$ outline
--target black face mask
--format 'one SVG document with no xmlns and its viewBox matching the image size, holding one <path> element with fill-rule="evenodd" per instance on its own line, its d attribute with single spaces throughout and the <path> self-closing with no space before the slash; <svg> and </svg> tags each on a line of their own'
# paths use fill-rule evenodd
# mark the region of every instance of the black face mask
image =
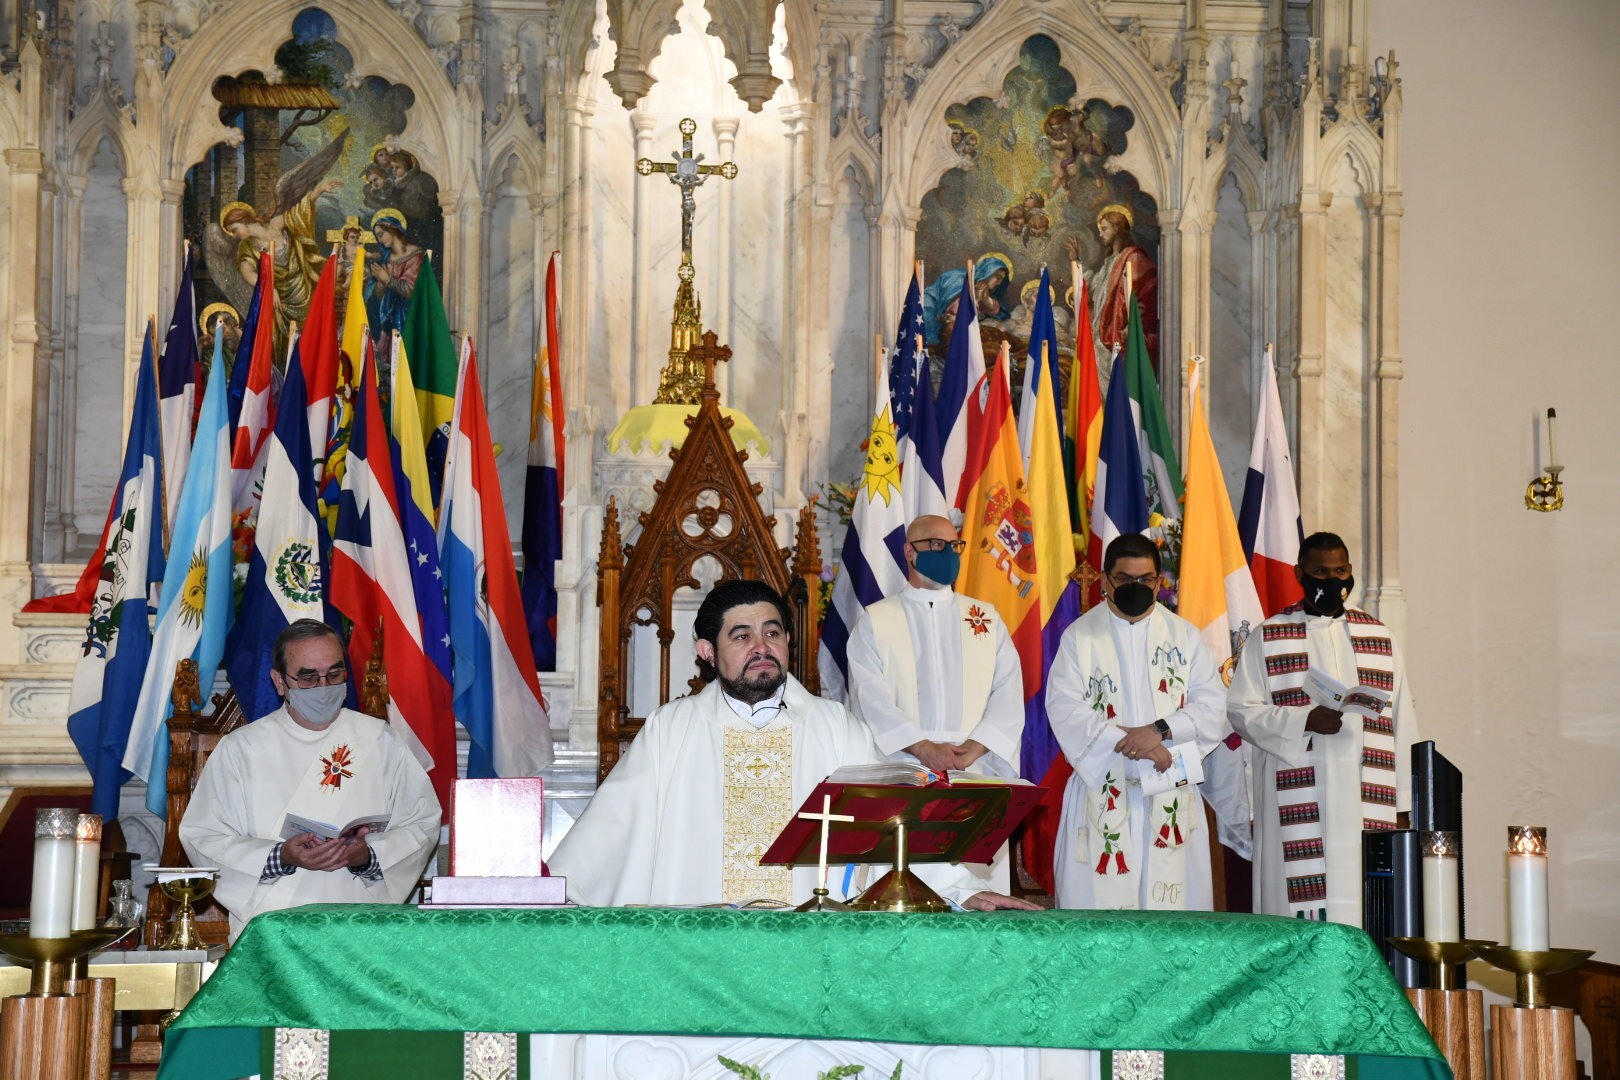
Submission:
<svg viewBox="0 0 1620 1080">
<path fill-rule="evenodd" d="M 1307 608 L 1320 614 L 1336 616 L 1343 611 L 1345 599 L 1349 596 L 1355 584 L 1353 576 L 1343 578 L 1302 576 L 1301 583 Z"/>
<path fill-rule="evenodd" d="M 1127 617 L 1134 618 L 1148 611 L 1156 601 L 1156 594 L 1150 586 L 1137 582 L 1133 582 L 1120 586 L 1116 586 L 1113 591 L 1113 603 Z"/>
</svg>

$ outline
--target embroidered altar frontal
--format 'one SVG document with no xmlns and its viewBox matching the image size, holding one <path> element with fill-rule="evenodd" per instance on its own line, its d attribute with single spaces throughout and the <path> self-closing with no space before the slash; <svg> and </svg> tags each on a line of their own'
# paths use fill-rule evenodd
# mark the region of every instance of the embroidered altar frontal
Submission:
<svg viewBox="0 0 1620 1080">
<path fill-rule="evenodd" d="M 1173 1080 L 1178 1051 L 1231 1055 L 1227 1075 L 1278 1075 L 1293 1054 L 1346 1054 L 1351 1076 L 1440 1079 L 1451 1073 L 1366 934 L 1352 926 L 1295 919 L 1208 913 L 1055 911 L 929 915 L 862 913 L 819 915 L 703 909 L 579 909 L 428 912 L 400 906 L 321 905 L 270 913 L 256 918 L 169 1032 L 160 1080 L 227 1080 L 260 1072 L 261 1028 L 307 1028 L 333 1031 L 332 1045 L 356 1030 L 465 1032 L 587 1032 L 766 1036 L 936 1044 L 1167 1050 L 1165 1080 Z M 460 1076 L 459 1070 L 409 1075 Z"/>
</svg>

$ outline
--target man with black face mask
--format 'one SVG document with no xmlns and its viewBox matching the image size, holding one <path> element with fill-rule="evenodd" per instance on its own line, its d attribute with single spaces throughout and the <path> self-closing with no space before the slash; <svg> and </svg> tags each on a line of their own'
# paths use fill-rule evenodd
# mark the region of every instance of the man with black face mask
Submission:
<svg viewBox="0 0 1620 1080">
<path fill-rule="evenodd" d="M 1256 912 L 1362 924 L 1362 831 L 1397 828 L 1410 804 L 1410 748 L 1419 735 L 1400 657 L 1387 628 L 1373 616 L 1345 605 L 1355 583 L 1347 546 L 1336 533 L 1318 532 L 1302 541 L 1295 573 L 1304 591 L 1303 600 L 1266 620 L 1244 647 L 1229 693 L 1228 714 L 1233 729 L 1253 746 L 1254 890 Z M 1345 687 L 1366 686 L 1379 715 L 1361 716 L 1322 702 L 1320 674 Z"/>
<path fill-rule="evenodd" d="M 909 585 L 899 593 L 869 606 L 854 628 L 848 644 L 848 706 L 869 726 L 879 749 L 895 760 L 918 761 L 933 771 L 964 770 L 1005 778 L 1018 777 L 1020 739 L 1024 724 L 1024 698 L 1019 656 L 994 605 L 954 592 L 964 543 L 948 518 L 926 514 L 912 521 L 905 535 Z M 985 875 L 989 886 L 1006 891 L 1010 877 L 1005 849 Z"/>
<path fill-rule="evenodd" d="M 256 913 L 308 904 L 336 902 L 401 903 L 411 894 L 439 838 L 440 809 L 429 778 L 402 739 L 383 720 L 343 708 L 349 683 L 342 642 L 330 625 L 302 618 L 284 630 L 273 645 L 271 681 L 285 700 L 280 709 L 224 736 L 205 764 L 178 832 L 195 865 L 220 868 L 214 896 L 229 910 L 232 940 Z M 360 818 L 387 819 L 387 826 L 374 832 L 362 826 L 351 835 L 324 838 L 306 830 L 283 838 L 289 814 L 338 828 Z"/>
<path fill-rule="evenodd" d="M 1158 548 L 1140 533 L 1116 537 L 1104 552 L 1102 589 L 1106 604 L 1092 608 L 1065 631 L 1048 677 L 1047 706 L 1052 730 L 1074 771 L 1065 788 L 1054 867 L 1058 907 L 1163 910 L 1211 910 L 1213 893 L 1203 799 L 1199 791 L 1203 759 L 1221 738 L 1225 691 L 1214 660 L 1196 627 L 1155 602 L 1161 567 Z"/>
</svg>

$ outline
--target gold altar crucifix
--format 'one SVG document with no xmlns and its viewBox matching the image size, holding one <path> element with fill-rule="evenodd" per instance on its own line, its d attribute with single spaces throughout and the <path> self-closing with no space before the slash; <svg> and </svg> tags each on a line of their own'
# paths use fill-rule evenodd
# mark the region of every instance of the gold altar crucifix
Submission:
<svg viewBox="0 0 1620 1080">
<path fill-rule="evenodd" d="M 656 172 L 668 173 L 670 182 L 681 189 L 682 209 L 682 265 L 691 265 L 693 220 L 695 212 L 694 190 L 705 182 L 707 176 L 717 174 L 726 180 L 735 178 L 738 171 L 734 163 L 728 162 L 718 165 L 703 165 L 704 154 L 693 154 L 693 137 L 698 126 L 694 120 L 686 118 L 680 122 L 679 129 L 683 137 L 682 150 L 672 155 L 672 162 L 655 162 L 648 158 L 640 158 L 636 163 L 637 172 L 644 177 Z"/>
</svg>

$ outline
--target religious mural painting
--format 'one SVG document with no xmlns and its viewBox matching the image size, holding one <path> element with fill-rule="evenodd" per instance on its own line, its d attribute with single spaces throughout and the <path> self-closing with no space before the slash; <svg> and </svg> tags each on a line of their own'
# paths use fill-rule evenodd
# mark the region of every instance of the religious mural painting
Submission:
<svg viewBox="0 0 1620 1080">
<path fill-rule="evenodd" d="M 984 97 L 949 107 L 944 119 L 960 161 L 923 200 L 915 252 L 925 265 L 925 337 L 931 354 L 942 358 L 954 324 L 956 304 L 971 259 L 974 264 L 974 295 L 987 359 L 1006 341 L 1011 344 L 1017 382 L 1028 344 L 1042 264 L 1050 270 L 1060 353 L 1060 376 L 1065 382 L 1075 339 L 1071 261 L 1079 261 L 1087 277 L 1093 309 L 1093 333 L 1100 359 L 1106 360 L 1109 347 L 1123 339 L 1126 320 L 1126 266 L 1142 306 L 1147 344 L 1157 362 L 1156 260 L 1159 238 L 1156 201 L 1117 160 L 1125 151 L 1136 119 L 1129 106 L 1078 94 L 1076 77 L 1063 67 L 1057 43 L 1038 34 L 1026 41 L 997 98 Z"/>
<path fill-rule="evenodd" d="M 196 281 L 210 346 L 215 315 L 224 315 L 227 353 L 239 334 L 257 276 L 258 254 L 274 244 L 277 356 L 283 355 L 290 324 L 303 321 L 323 267 L 336 249 L 339 259 L 337 310 L 341 319 L 346 309 L 350 267 L 360 246 L 366 248 L 364 299 L 371 331 L 378 339 L 401 327 L 424 258 L 444 245 L 437 182 L 397 140 L 416 97 L 408 87 L 377 76 L 356 77 L 352 55 L 340 42 L 337 23 L 320 8 L 308 8 L 294 19 L 291 36 L 275 53 L 275 70 L 220 77 L 214 88 L 222 121 L 244 131 L 240 147 L 218 144 L 188 174 L 184 198 L 185 234 L 201 252 Z"/>
</svg>

